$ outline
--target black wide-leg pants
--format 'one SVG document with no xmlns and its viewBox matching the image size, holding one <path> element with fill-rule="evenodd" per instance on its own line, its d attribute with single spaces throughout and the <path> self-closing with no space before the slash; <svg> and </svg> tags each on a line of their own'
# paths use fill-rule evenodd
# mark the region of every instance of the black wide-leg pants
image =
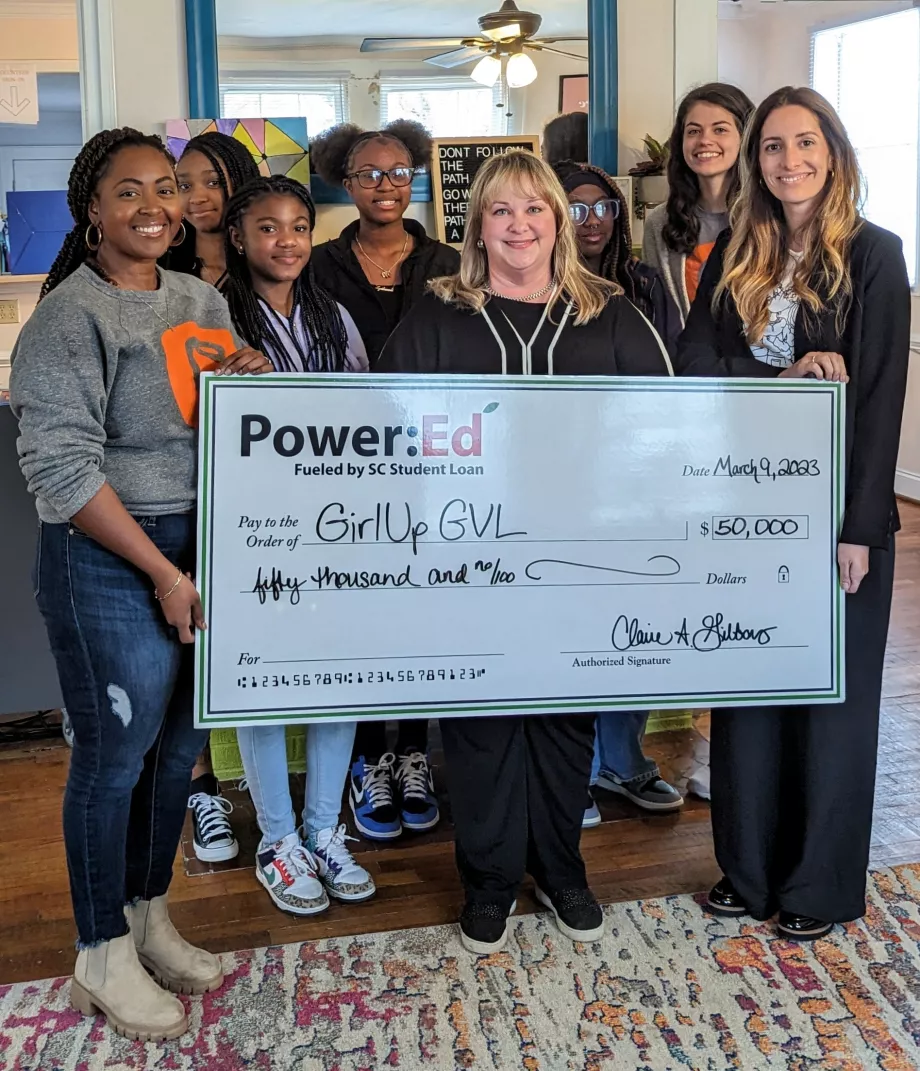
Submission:
<svg viewBox="0 0 920 1071">
<path fill-rule="evenodd" d="M 587 803 L 594 744 L 594 715 L 552 715 L 548 716 L 492 716 L 472 718 L 443 718 L 440 723 L 446 766 L 446 776 L 454 822 L 457 864 L 469 901 L 494 902 L 508 909 L 527 870 L 546 893 L 588 887 L 579 845 L 583 816 Z"/>
<path fill-rule="evenodd" d="M 846 597 L 845 655 L 846 697 L 844 704 L 714 710 L 712 714 L 711 759 L 712 824 L 717 860 L 756 919 L 767 919 L 779 909 L 832 922 L 850 921 L 865 914 L 865 890 L 872 822 L 882 677 L 892 594 L 895 555 L 893 538 L 888 550 L 871 549 L 869 572 L 855 595 Z"/>
</svg>

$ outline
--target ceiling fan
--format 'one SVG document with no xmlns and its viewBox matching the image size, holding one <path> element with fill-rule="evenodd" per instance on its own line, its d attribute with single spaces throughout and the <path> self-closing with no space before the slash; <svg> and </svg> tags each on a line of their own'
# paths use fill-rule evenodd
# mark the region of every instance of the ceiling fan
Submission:
<svg viewBox="0 0 920 1071">
<path fill-rule="evenodd" d="M 425 59 L 426 63 L 450 69 L 478 60 L 470 76 L 482 85 L 492 86 L 502 74 L 509 87 L 517 88 L 530 84 L 537 76 L 537 71 L 527 51 L 542 51 L 584 60 L 584 56 L 549 46 L 562 42 L 588 41 L 586 36 L 571 36 L 535 39 L 542 21 L 540 14 L 520 10 L 514 0 L 506 0 L 498 11 L 487 13 L 478 19 L 481 35 L 467 38 L 365 38 L 359 48 L 363 52 L 445 49 L 449 50 Z"/>
</svg>

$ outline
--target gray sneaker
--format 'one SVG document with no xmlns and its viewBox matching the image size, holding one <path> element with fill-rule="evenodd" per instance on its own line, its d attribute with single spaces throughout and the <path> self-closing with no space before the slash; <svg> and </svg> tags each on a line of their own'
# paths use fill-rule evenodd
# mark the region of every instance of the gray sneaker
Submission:
<svg viewBox="0 0 920 1071">
<path fill-rule="evenodd" d="M 612 772 L 601 770 L 597 780 L 597 786 L 607 790 L 624 796 L 640 808 L 656 812 L 667 812 L 674 811 L 682 807 L 684 802 L 683 797 L 675 788 L 658 776 L 654 776 L 642 783 L 624 784 L 618 781 Z"/>
</svg>

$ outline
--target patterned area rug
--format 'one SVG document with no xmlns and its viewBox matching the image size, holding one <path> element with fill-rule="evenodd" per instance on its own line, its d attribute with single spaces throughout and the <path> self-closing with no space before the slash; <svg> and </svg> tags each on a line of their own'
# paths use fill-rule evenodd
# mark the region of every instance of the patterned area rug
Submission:
<svg viewBox="0 0 920 1071">
<path fill-rule="evenodd" d="M 718 920 L 705 916 L 693 898 L 683 896 L 608 906 L 606 938 L 594 945 L 575 946 L 561 937 L 547 915 L 519 917 L 505 952 L 477 960 L 465 953 L 452 927 L 439 927 L 268 948 L 224 956 L 228 979 L 220 992 L 191 1002 L 191 1032 L 178 1042 L 149 1047 L 125 1041 L 68 1008 L 66 979 L 0 987 L 0 1067 L 5 1071 L 100 1071 L 104 1069 L 242 1071 L 368 1071 L 390 1069 L 568 1071 L 765 1068 L 906 1071 L 920 1062 L 920 868 L 920 863 L 872 874 L 867 917 L 808 947 L 779 939 L 770 925 Z"/>
</svg>

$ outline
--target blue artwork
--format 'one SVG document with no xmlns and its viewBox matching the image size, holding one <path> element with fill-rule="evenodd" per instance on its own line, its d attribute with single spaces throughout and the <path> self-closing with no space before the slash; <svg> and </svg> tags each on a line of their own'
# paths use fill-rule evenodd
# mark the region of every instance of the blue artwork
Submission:
<svg viewBox="0 0 920 1071">
<path fill-rule="evenodd" d="M 73 227 L 73 220 L 67 205 L 66 190 L 49 191 L 10 191 L 6 196 L 8 220 L 9 266 L 10 273 L 22 275 L 47 274 L 67 234 Z"/>
</svg>

